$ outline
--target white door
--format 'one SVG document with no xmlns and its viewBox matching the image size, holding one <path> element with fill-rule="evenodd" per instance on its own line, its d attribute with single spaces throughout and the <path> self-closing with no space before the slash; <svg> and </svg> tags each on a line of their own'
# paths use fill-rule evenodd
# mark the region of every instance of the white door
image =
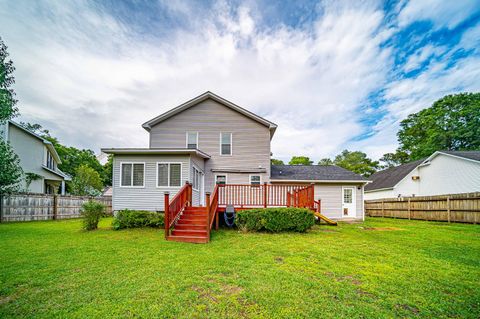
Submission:
<svg viewBox="0 0 480 319">
<path fill-rule="evenodd" d="M 200 199 L 200 204 L 201 206 L 205 206 L 205 195 L 204 178 L 205 176 L 203 172 L 202 173 L 201 171 L 199 180 L 200 186 L 199 184 L 200 189 L 199 193 Z"/>
<path fill-rule="evenodd" d="M 342 187 L 342 217 L 347 218 L 351 218 L 356 217 L 356 204 L 355 191 L 355 187 L 344 187 L 346 186 Z"/>
</svg>

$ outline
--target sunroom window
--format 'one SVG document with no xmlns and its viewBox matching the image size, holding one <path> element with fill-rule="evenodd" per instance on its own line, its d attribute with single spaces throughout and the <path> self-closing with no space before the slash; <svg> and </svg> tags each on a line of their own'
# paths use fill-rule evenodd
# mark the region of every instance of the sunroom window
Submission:
<svg viewBox="0 0 480 319">
<path fill-rule="evenodd" d="M 181 163 L 158 163 L 157 168 L 157 175 L 158 177 L 157 186 L 162 187 L 177 187 L 181 186 Z"/>
<path fill-rule="evenodd" d="M 145 163 L 121 163 L 121 186 L 126 187 L 144 187 L 144 173 Z"/>
</svg>

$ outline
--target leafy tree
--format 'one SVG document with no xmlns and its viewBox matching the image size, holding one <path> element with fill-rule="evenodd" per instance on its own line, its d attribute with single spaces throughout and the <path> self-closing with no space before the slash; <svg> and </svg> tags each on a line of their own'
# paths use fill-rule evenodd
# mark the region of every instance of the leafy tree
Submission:
<svg viewBox="0 0 480 319">
<path fill-rule="evenodd" d="M 271 165 L 284 165 L 284 162 L 283 161 L 278 159 L 273 159 L 272 157 L 271 161 Z"/>
<path fill-rule="evenodd" d="M 382 162 L 381 167 L 383 169 L 389 168 L 403 164 L 408 162 L 409 160 L 409 156 L 405 152 L 398 150 L 394 153 L 387 153 L 382 156 L 379 161 Z"/>
<path fill-rule="evenodd" d="M 429 156 L 434 152 L 440 150 L 480 150 L 480 93 L 462 93 L 454 95 L 448 95 L 434 102 L 432 106 L 421 111 L 410 115 L 406 119 L 401 122 L 399 131 L 397 135 L 400 146 L 399 151 L 406 153 L 409 161 L 417 160 Z"/>
<path fill-rule="evenodd" d="M 303 156 L 293 156 L 289 162 L 289 165 L 312 165 L 313 161 L 311 161 L 309 157 Z"/>
<path fill-rule="evenodd" d="M 366 154 L 360 151 L 352 151 L 344 150 L 341 154 L 337 155 L 334 160 L 334 164 L 364 176 L 369 176 L 375 172 L 379 167 L 378 161 L 374 161 L 368 158 Z"/>
<path fill-rule="evenodd" d="M 321 159 L 318 163 L 318 165 L 334 165 L 334 162 L 329 158 L 325 158 Z"/>
<path fill-rule="evenodd" d="M 21 179 L 23 171 L 20 166 L 20 160 L 18 156 L 13 151 L 9 143 L 0 138 L 0 194 L 4 194 L 14 192 L 19 189 L 19 183 Z"/>
<path fill-rule="evenodd" d="M 107 161 L 103 166 L 103 176 L 104 176 L 103 180 L 105 185 L 110 186 L 112 185 L 113 164 L 113 156 L 114 155 L 110 154 Z"/>
<path fill-rule="evenodd" d="M 11 87 L 15 81 L 13 75 L 15 69 L 11 60 L 7 60 L 8 55 L 7 48 L 0 36 L 0 125 L 18 114 L 18 110 L 15 106 L 17 102 L 15 98 L 15 93 Z"/>
<path fill-rule="evenodd" d="M 95 196 L 100 195 L 103 186 L 102 181 L 100 175 L 97 171 L 90 167 L 82 163 L 76 170 L 73 178 L 70 184 L 71 194 L 83 196 L 88 195 Z"/>
</svg>

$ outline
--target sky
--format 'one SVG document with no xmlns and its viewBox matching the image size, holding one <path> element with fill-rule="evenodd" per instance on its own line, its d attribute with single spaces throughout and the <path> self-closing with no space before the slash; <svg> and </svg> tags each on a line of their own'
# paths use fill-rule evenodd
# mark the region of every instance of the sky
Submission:
<svg viewBox="0 0 480 319">
<path fill-rule="evenodd" d="M 448 94 L 480 91 L 480 4 L 478 0 L 364 1 L 147 1 L 18 1 L 0 0 L 0 35 L 6 44 L 15 66 L 15 89 L 21 116 L 15 120 L 41 124 L 65 145 L 92 149 L 98 154 L 103 147 L 148 147 L 148 134 L 140 124 L 208 90 L 213 92 L 277 124 L 278 128 L 272 142 L 273 157 L 288 160 L 293 155 L 305 155 L 315 161 L 327 157 L 333 157 L 344 149 L 364 151 L 375 160 L 396 149 L 399 123 L 410 114 L 430 106 L 436 100 Z"/>
</svg>

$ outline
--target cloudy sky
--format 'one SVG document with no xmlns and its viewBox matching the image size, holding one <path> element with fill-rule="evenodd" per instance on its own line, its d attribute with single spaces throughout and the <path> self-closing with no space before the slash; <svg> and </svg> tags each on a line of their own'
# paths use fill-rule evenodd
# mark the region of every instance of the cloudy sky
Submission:
<svg viewBox="0 0 480 319">
<path fill-rule="evenodd" d="M 343 149 L 360 150 L 375 158 L 396 148 L 396 134 L 399 122 L 409 114 L 431 105 L 433 101 L 447 94 L 465 91 L 480 91 L 480 6 L 477 0 L 434 1 L 345 1 L 186 1 L 18 1 L 0 0 L 0 35 L 9 47 L 10 56 L 16 67 L 16 90 L 21 116 L 18 120 L 40 123 L 66 144 L 99 152 L 100 147 L 147 147 L 147 132 L 140 127 L 143 122 L 191 98 L 209 90 L 280 125 L 272 144 L 274 157 L 288 159 L 292 155 L 306 155 L 315 160 L 334 155 Z"/>
</svg>

